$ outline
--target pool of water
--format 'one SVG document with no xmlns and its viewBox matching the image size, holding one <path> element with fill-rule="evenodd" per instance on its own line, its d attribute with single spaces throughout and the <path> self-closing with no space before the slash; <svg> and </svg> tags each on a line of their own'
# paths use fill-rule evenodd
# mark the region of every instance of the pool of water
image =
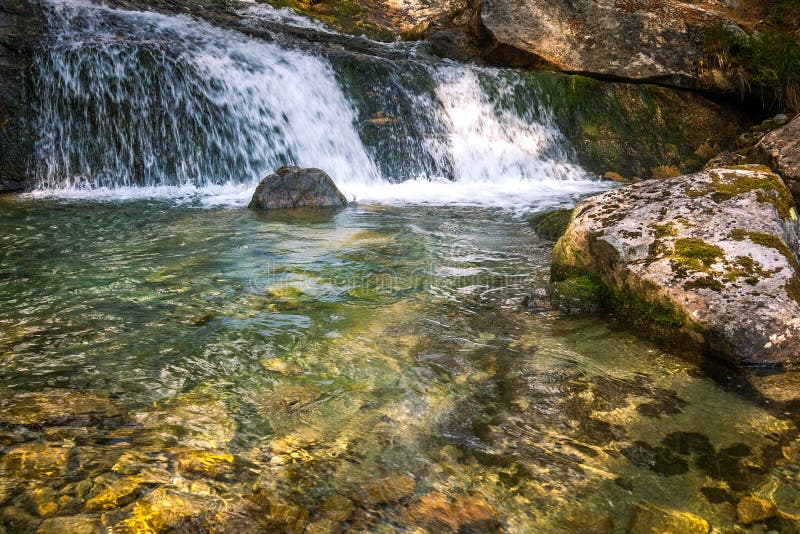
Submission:
<svg viewBox="0 0 800 534">
<path fill-rule="evenodd" d="M 536 237 L 523 220 L 500 209 L 360 206 L 337 212 L 257 213 L 237 208 L 202 209 L 161 200 L 95 202 L 0 198 L 0 381 L 0 523 L 7 531 L 254 532 L 609 532 L 640 528 L 647 520 L 704 520 L 717 529 L 733 528 L 737 499 L 755 493 L 780 502 L 784 517 L 771 519 L 770 528 L 782 529 L 800 509 L 797 414 L 748 392 L 744 380 L 693 355 L 669 353 L 600 318 L 564 318 L 534 297 L 526 309 L 522 300 L 547 286 L 551 244 Z"/>
</svg>

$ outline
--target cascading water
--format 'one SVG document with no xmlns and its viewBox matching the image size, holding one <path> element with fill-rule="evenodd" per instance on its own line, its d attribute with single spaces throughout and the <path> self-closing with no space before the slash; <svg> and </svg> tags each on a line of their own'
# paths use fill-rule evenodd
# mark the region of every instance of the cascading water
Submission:
<svg viewBox="0 0 800 534">
<path fill-rule="evenodd" d="M 185 17 L 108 8 L 83 0 L 50 0 L 47 8 L 51 37 L 37 59 L 39 189 L 64 195 L 118 196 L 198 194 L 226 201 L 244 201 L 260 178 L 287 162 L 326 170 L 348 197 L 364 201 L 405 203 L 530 204 L 548 198 L 578 194 L 601 187 L 571 162 L 564 138 L 547 122 L 523 120 L 495 107 L 482 89 L 476 69 L 411 57 L 401 67 L 386 59 L 345 53 L 330 57 L 320 51 L 281 42 L 269 42 Z M 281 11 L 262 8 L 243 12 L 245 24 L 257 25 L 260 19 L 318 29 Z"/>
</svg>

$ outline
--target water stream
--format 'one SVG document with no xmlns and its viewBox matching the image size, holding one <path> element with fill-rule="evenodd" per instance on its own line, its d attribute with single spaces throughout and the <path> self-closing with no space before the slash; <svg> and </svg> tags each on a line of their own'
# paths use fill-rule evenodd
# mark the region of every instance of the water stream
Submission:
<svg viewBox="0 0 800 534">
<path fill-rule="evenodd" d="M 31 195 L 0 197 L 0 499 L 0 532 L 625 532 L 640 503 L 701 517 L 720 531 L 734 528 L 736 499 L 757 491 L 800 517 L 797 417 L 749 391 L 743 378 L 694 354 L 668 352 L 600 318 L 564 318 L 538 299 L 528 310 L 521 303 L 547 285 L 552 244 L 536 237 L 519 214 L 568 203 L 604 187 L 576 165 L 569 146 L 533 95 L 522 113 L 498 101 L 515 91 L 515 73 L 447 63 L 409 45 L 364 43 L 344 48 L 297 36 L 299 30 L 339 37 L 290 12 L 259 6 L 242 10 L 242 28 L 279 25 L 270 41 L 183 17 L 116 9 L 78 0 L 47 0 L 50 33 L 37 59 L 39 190 Z M 322 167 L 357 205 L 338 211 L 254 212 L 243 208 L 259 178 L 285 163 Z M 775 518 L 769 527 L 781 531 L 787 518 Z"/>
</svg>

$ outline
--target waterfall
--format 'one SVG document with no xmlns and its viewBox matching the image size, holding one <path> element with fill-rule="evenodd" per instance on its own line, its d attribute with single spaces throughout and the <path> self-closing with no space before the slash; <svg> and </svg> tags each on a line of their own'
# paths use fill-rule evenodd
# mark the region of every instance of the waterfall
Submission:
<svg viewBox="0 0 800 534">
<path fill-rule="evenodd" d="M 261 177 L 286 163 L 323 168 L 349 198 L 382 202 L 487 203 L 493 204 L 520 203 L 599 188 L 580 167 L 572 163 L 566 142 L 551 123 L 527 120 L 496 108 L 482 89 L 477 68 L 414 56 L 399 65 L 387 59 L 339 52 L 333 57 L 303 44 L 261 40 L 186 17 L 110 8 L 83 0 L 47 0 L 49 35 L 35 62 L 38 113 L 37 173 L 40 190 L 68 196 L 182 195 L 190 192 L 243 201 Z M 244 24 L 257 25 L 262 20 L 329 32 L 291 13 L 263 6 L 243 11 Z"/>
</svg>

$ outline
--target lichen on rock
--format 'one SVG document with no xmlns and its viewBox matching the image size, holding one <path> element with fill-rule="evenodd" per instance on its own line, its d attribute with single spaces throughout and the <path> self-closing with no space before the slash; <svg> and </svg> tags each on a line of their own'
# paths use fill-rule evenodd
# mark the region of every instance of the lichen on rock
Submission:
<svg viewBox="0 0 800 534">
<path fill-rule="evenodd" d="M 797 365 L 800 361 L 800 265 L 797 258 L 798 234 L 796 213 L 789 192 L 778 176 L 765 167 L 752 165 L 708 170 L 699 173 L 660 181 L 646 181 L 595 196 L 578 205 L 568 230 L 556 245 L 551 276 L 557 287 L 569 285 L 587 286 L 579 281 L 592 280 L 600 286 L 593 294 L 593 299 L 666 340 L 691 345 L 745 365 Z"/>
</svg>

